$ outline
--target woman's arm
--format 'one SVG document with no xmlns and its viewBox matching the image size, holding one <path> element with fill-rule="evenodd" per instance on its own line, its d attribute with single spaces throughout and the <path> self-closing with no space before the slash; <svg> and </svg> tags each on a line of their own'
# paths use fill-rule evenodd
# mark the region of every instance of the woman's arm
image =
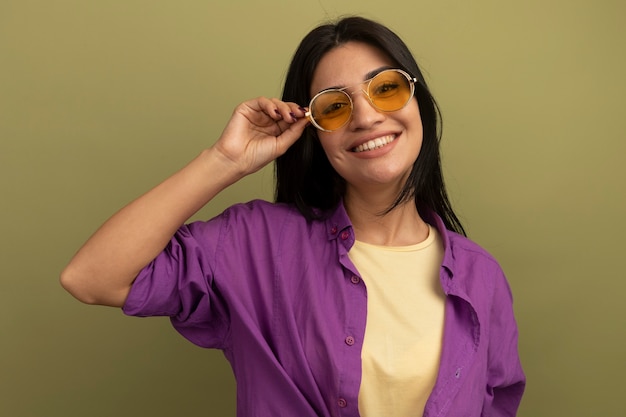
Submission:
<svg viewBox="0 0 626 417">
<path fill-rule="evenodd" d="M 61 284 L 76 298 L 86 303 L 121 307 L 124 303 L 134 279 L 140 271 L 160 253 L 180 226 L 221 191 L 245 176 L 257 171 L 285 152 L 300 136 L 307 123 L 302 110 L 295 104 L 282 102 L 276 99 L 258 98 L 244 103 L 237 107 L 224 131 L 216 143 L 172 176 L 116 213 L 97 230 L 78 251 L 61 274 Z"/>
</svg>

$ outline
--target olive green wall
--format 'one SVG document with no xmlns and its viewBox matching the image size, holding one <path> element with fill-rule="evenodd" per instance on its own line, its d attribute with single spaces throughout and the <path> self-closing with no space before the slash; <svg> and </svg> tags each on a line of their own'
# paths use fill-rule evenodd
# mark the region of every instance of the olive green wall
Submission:
<svg viewBox="0 0 626 417">
<path fill-rule="evenodd" d="M 529 383 L 519 416 L 623 416 L 626 366 L 625 272 L 622 265 L 626 224 L 625 178 L 626 6 L 622 0 L 439 1 L 254 1 L 45 0 L 1 0 L 0 5 L 0 355 L 0 415 L 9 417 L 126 416 L 234 416 L 234 381 L 220 352 L 201 350 L 178 336 L 165 319 L 130 319 L 113 309 L 81 305 L 58 286 L 58 274 L 78 246 L 116 209 L 178 168 L 215 140 L 236 103 L 258 95 L 277 96 L 289 59 L 301 36 L 324 19 L 352 12 L 375 18 L 395 29 L 407 42 L 423 66 L 444 114 L 444 166 L 453 201 L 471 236 L 500 259 L 514 291 L 521 338 L 520 348 Z M 234 186 L 198 215 L 201 219 L 216 214 L 228 204 L 257 197 L 271 198 L 272 170 L 268 169 Z"/>
</svg>

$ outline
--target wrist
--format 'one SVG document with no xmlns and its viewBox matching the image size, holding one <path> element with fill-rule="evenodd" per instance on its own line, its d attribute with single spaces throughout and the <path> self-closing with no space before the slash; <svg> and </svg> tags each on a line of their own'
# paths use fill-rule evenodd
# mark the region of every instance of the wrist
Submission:
<svg viewBox="0 0 626 417">
<path fill-rule="evenodd" d="M 231 159 L 218 149 L 213 146 L 202 151 L 196 159 L 200 162 L 204 172 L 204 178 L 211 178 L 212 182 L 216 182 L 224 185 L 225 187 L 234 183 L 246 176 L 246 172 Z"/>
</svg>

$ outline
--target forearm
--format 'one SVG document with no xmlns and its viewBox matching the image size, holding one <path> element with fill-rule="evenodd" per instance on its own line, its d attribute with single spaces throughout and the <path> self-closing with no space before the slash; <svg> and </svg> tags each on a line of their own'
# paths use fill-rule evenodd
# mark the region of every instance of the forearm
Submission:
<svg viewBox="0 0 626 417">
<path fill-rule="evenodd" d="M 132 202 L 114 215 L 100 227 L 75 255 L 61 275 L 62 284 L 73 296 L 86 303 L 116 306 L 122 306 L 134 279 L 140 271 L 162 251 L 178 228 L 223 189 L 238 180 L 241 176 L 230 163 L 213 150 L 208 149 L 182 169 L 148 192 Z"/>
</svg>

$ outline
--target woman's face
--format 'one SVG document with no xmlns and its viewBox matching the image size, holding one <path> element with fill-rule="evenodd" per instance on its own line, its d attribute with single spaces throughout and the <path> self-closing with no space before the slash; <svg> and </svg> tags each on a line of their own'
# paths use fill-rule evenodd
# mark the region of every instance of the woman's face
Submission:
<svg viewBox="0 0 626 417">
<path fill-rule="evenodd" d="M 373 107 L 364 93 L 360 91 L 363 82 L 382 69 L 396 67 L 388 56 L 378 49 L 364 43 L 356 42 L 349 42 L 333 49 L 323 56 L 314 72 L 310 94 L 313 96 L 324 89 L 349 87 L 353 103 L 353 111 L 351 120 L 338 130 L 330 132 L 318 131 L 319 140 L 332 166 L 347 182 L 348 192 L 356 190 L 373 191 L 382 187 L 389 191 L 398 192 L 405 182 L 420 151 L 423 137 L 422 125 L 417 101 L 413 98 L 403 109 L 392 112 L 381 112 Z"/>
</svg>

